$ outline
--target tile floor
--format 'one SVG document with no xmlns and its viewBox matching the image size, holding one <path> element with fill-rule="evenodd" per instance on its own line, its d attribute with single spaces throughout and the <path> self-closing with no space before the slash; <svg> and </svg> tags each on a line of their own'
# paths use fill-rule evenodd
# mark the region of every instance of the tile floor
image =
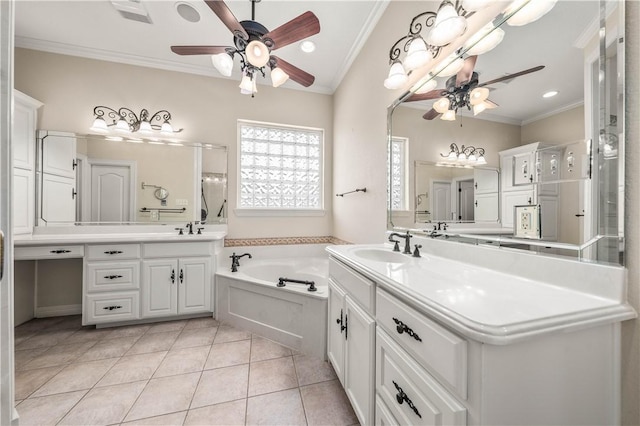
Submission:
<svg viewBox="0 0 640 426">
<path fill-rule="evenodd" d="M 259 425 L 357 425 L 357 419 L 332 368 L 327 362 L 304 355 L 250 333 L 222 324 L 211 318 L 203 318 L 102 329 L 81 326 L 79 316 L 33 319 L 15 328 L 15 383 L 16 403 L 21 425 L 134 425 Z"/>
</svg>

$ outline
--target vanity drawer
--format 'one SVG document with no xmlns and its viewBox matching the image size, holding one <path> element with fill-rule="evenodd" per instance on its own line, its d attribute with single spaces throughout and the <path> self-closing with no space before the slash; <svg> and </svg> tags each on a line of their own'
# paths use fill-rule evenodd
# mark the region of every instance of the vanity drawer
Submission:
<svg viewBox="0 0 640 426">
<path fill-rule="evenodd" d="M 376 338 L 376 389 L 379 396 L 394 419 L 401 425 L 427 424 L 432 425 L 466 425 L 466 408 L 421 367 L 382 330 L 378 328 Z"/>
<path fill-rule="evenodd" d="M 206 256 L 209 256 L 213 254 L 211 248 L 211 244 L 208 242 L 187 242 L 183 243 L 149 243 L 143 245 L 143 256 L 146 258 L 171 257 Z"/>
<path fill-rule="evenodd" d="M 329 266 L 329 276 L 335 280 L 341 287 L 369 313 L 373 315 L 375 304 L 375 283 L 361 275 L 334 259 L 330 259 Z"/>
<path fill-rule="evenodd" d="M 132 291 L 130 292 L 109 293 L 101 294 L 93 294 L 87 295 L 85 303 L 86 323 L 91 324 L 132 320 L 139 319 L 139 291 Z"/>
<path fill-rule="evenodd" d="M 140 244 L 106 244 L 104 245 L 89 245 L 87 248 L 87 260 L 102 260 L 125 259 L 136 259 L 140 257 Z"/>
<path fill-rule="evenodd" d="M 117 291 L 122 290 L 132 290 L 139 289 L 140 265 L 140 261 L 130 261 L 128 262 L 88 262 L 86 265 L 86 278 L 87 276 L 86 286 L 87 292 Z"/>
<path fill-rule="evenodd" d="M 84 257 L 84 245 L 48 245 L 50 246 L 34 247 L 16 247 L 14 250 L 14 260 L 31 260 L 46 259 L 69 258 L 80 258 Z"/>
<path fill-rule="evenodd" d="M 411 354 L 423 367 L 455 389 L 459 396 L 466 400 L 467 394 L 467 342 L 436 323 L 383 290 L 377 289 L 376 314 L 377 324 L 382 326 L 397 343 Z"/>
</svg>

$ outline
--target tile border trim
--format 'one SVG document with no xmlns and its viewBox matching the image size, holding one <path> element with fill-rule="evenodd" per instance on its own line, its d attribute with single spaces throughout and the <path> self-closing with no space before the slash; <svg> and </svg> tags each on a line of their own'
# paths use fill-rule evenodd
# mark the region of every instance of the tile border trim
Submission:
<svg viewBox="0 0 640 426">
<path fill-rule="evenodd" d="M 224 239 L 224 247 L 256 246 L 294 245 L 311 244 L 327 244 L 338 245 L 351 244 L 351 243 L 332 236 L 321 236 L 317 237 L 284 237 L 262 238 L 238 239 Z"/>
</svg>

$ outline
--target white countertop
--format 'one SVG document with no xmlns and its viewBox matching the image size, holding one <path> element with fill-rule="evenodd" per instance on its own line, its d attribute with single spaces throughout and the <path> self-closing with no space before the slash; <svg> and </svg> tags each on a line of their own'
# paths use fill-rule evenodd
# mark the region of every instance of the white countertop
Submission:
<svg viewBox="0 0 640 426">
<path fill-rule="evenodd" d="M 146 232 L 114 233 L 66 233 L 34 235 L 16 235 L 13 240 L 16 247 L 21 247 L 51 245 L 76 244 L 109 243 L 162 242 L 179 242 L 210 241 L 221 240 L 226 236 L 226 232 L 222 231 L 204 232 L 198 235 L 195 231 L 193 235 L 178 235 L 177 231 L 171 232 Z"/>
<path fill-rule="evenodd" d="M 616 322 L 637 317 L 636 313 L 630 306 L 615 299 L 577 290 L 573 288 L 549 284 L 430 254 L 417 259 L 405 254 L 407 261 L 403 263 L 390 263 L 358 257 L 357 250 L 365 248 L 392 250 L 388 244 L 368 245 L 330 246 L 326 249 L 333 257 L 370 276 L 384 289 L 394 294 L 425 313 L 472 339 L 490 344 L 507 344 L 545 333 Z"/>
</svg>

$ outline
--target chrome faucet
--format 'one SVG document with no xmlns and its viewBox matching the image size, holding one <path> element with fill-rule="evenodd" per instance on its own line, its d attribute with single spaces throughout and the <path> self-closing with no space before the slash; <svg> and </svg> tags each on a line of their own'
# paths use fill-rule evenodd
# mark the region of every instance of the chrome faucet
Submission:
<svg viewBox="0 0 640 426">
<path fill-rule="evenodd" d="M 405 240 L 405 246 L 403 252 L 405 254 L 411 254 L 410 239 L 411 237 L 412 239 L 412 234 L 411 236 L 408 230 L 406 234 L 392 233 L 389 236 L 389 241 L 393 242 L 395 241 L 391 238 L 395 236 L 396 236 L 400 238 L 404 238 Z"/>
</svg>

